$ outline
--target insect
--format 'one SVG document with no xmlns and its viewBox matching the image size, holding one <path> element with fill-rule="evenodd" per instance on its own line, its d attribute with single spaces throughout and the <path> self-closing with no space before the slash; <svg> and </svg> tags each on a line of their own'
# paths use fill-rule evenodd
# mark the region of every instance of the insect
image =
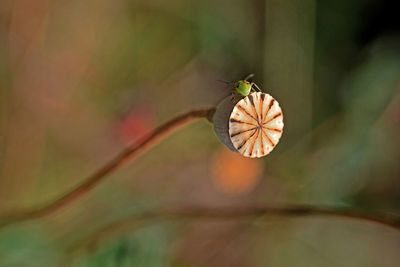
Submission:
<svg viewBox="0 0 400 267">
<path fill-rule="evenodd" d="M 257 91 L 261 92 L 261 90 L 254 82 L 250 82 L 247 80 L 254 76 L 254 74 L 249 74 L 247 77 L 234 83 L 234 89 L 232 93 L 232 101 L 237 101 L 244 97 L 245 97 L 251 93 L 253 91 Z"/>
<path fill-rule="evenodd" d="M 283 114 L 279 103 L 270 95 L 264 92 L 253 82 L 247 81 L 254 75 L 250 74 L 244 79 L 231 84 L 234 88 L 230 99 L 227 98 L 220 103 L 214 116 L 214 129 L 220 140 L 232 150 L 246 157 L 257 158 L 268 155 L 275 147 L 278 143 L 282 135 L 284 126 L 283 119 Z"/>
</svg>

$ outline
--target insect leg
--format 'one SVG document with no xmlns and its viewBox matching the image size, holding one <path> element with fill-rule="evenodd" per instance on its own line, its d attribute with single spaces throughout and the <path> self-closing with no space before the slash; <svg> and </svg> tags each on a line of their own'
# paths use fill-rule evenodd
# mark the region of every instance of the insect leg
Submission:
<svg viewBox="0 0 400 267">
<path fill-rule="evenodd" d="M 253 82 L 251 83 L 252 89 L 254 85 L 257 89 L 256 91 L 262 92 L 262 91 L 258 86 L 258 85 Z"/>
<path fill-rule="evenodd" d="M 234 102 L 235 98 L 235 96 L 233 92 L 232 91 L 231 98 L 231 102 Z"/>
</svg>

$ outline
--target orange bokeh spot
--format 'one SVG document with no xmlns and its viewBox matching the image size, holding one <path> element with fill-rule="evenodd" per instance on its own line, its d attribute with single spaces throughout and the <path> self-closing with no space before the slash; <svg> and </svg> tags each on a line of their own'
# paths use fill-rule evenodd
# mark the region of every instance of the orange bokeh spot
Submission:
<svg viewBox="0 0 400 267">
<path fill-rule="evenodd" d="M 237 153 L 231 151 L 225 148 L 224 148 L 218 152 L 212 160 L 211 169 L 214 185 L 222 192 L 230 194 L 243 194 L 248 192 L 255 187 L 260 177 L 261 171 L 260 159 L 255 159 L 247 158 Z"/>
</svg>

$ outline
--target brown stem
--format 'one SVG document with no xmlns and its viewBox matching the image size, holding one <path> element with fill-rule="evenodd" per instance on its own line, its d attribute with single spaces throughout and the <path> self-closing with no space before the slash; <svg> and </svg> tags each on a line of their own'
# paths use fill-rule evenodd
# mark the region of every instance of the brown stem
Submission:
<svg viewBox="0 0 400 267">
<path fill-rule="evenodd" d="M 13 223 L 41 217 L 45 216 L 57 211 L 66 206 L 78 200 L 91 190 L 109 174 L 129 161 L 134 159 L 141 154 L 158 143 L 170 134 L 187 124 L 199 118 L 208 118 L 209 120 L 215 110 L 214 108 L 210 109 L 203 109 L 191 111 L 185 114 L 178 116 L 158 127 L 151 133 L 128 147 L 113 159 L 98 170 L 88 177 L 79 185 L 55 200 L 47 204 L 34 208 L 20 211 L 4 216 L 0 221 L 0 228 Z"/>
<path fill-rule="evenodd" d="M 302 205 L 292 205 L 290 206 L 258 206 L 242 207 L 220 208 L 192 207 L 187 207 L 171 209 L 158 210 L 132 216 L 116 222 L 99 229 L 88 237 L 71 247 L 69 251 L 72 252 L 76 251 L 83 247 L 95 248 L 97 242 L 111 233 L 120 233 L 133 227 L 139 227 L 144 224 L 158 220 L 165 219 L 174 220 L 178 219 L 195 220 L 235 220 L 247 218 L 254 218 L 267 215 L 271 216 L 288 217 L 317 216 L 345 218 L 379 224 L 400 232 L 400 217 L 392 215 L 377 215 L 346 208 L 322 207 Z"/>
</svg>

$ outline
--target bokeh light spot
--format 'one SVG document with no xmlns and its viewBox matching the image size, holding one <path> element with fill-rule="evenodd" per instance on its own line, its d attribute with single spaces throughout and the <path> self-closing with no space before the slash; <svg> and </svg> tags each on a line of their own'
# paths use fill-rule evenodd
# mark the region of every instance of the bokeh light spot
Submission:
<svg viewBox="0 0 400 267">
<path fill-rule="evenodd" d="M 211 170 L 213 183 L 218 190 L 224 193 L 229 194 L 236 195 L 248 193 L 250 191 L 254 188 L 259 180 L 262 169 L 260 159 L 255 159 L 247 158 L 237 153 L 231 151 L 223 147 L 214 157 L 211 164 Z"/>
<path fill-rule="evenodd" d="M 117 133 L 118 137 L 124 144 L 129 144 L 136 140 L 142 136 L 150 132 L 154 127 L 154 117 L 155 117 L 153 109 L 143 106 L 139 106 L 132 109 L 129 113 L 119 124 L 117 128 Z"/>
</svg>

